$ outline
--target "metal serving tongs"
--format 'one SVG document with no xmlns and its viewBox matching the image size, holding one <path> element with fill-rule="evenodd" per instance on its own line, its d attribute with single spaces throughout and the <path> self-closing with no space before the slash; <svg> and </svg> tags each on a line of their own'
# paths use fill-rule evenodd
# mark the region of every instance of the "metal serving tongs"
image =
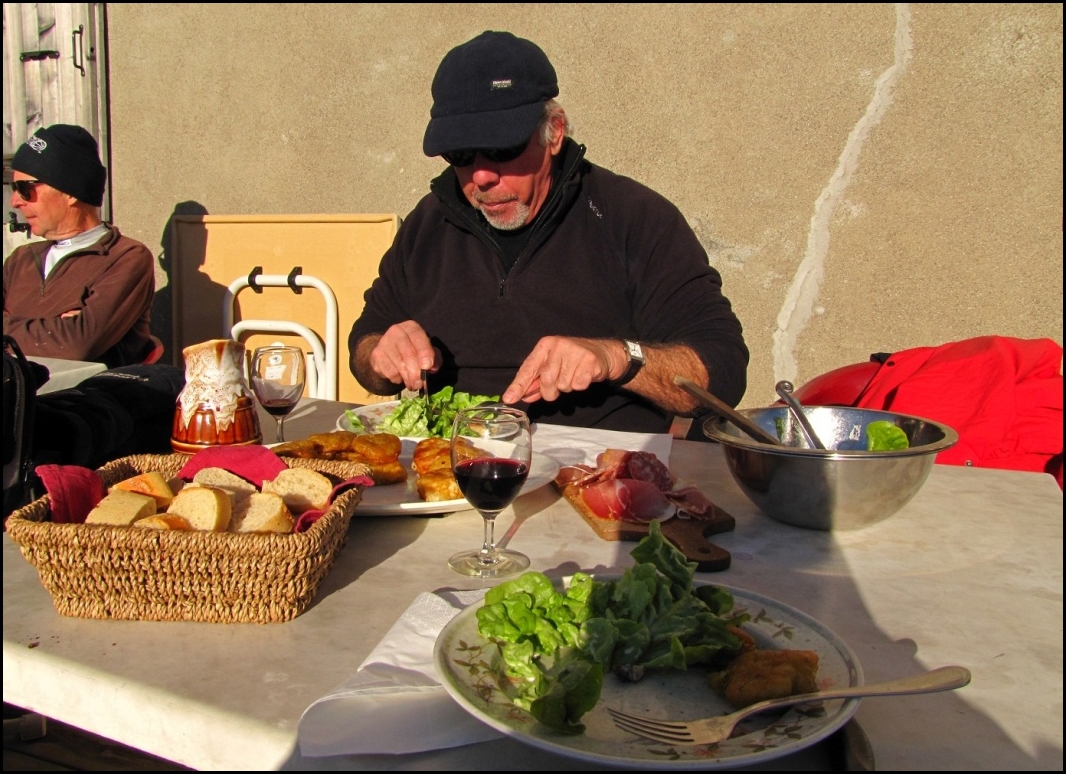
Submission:
<svg viewBox="0 0 1066 774">
<path fill-rule="evenodd" d="M 695 382 L 683 376 L 675 375 L 673 379 L 674 383 L 687 391 L 705 407 L 710 409 L 719 416 L 730 421 L 754 439 L 763 443 L 778 446 L 785 445 L 777 438 L 765 430 L 757 424 L 722 401 Z"/>
<path fill-rule="evenodd" d="M 815 449 L 822 450 L 826 449 L 807 417 L 803 407 L 793 393 L 793 385 L 790 381 L 784 380 L 777 383 L 775 389 L 780 398 L 785 402 L 791 413 L 799 424 L 808 441 Z"/>
</svg>

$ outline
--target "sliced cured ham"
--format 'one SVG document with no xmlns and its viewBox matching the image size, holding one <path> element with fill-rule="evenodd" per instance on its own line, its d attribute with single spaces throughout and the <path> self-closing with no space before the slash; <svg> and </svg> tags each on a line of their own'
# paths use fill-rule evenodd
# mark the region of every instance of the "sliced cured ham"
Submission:
<svg viewBox="0 0 1066 774">
<path fill-rule="evenodd" d="M 691 485 L 664 493 L 667 499 L 681 510 L 694 517 L 709 516 L 714 513 L 714 504 L 696 487 Z"/>
<path fill-rule="evenodd" d="M 714 506 L 702 492 L 694 486 L 676 488 L 677 480 L 665 464 L 650 452 L 607 449 L 598 456 L 595 470 L 585 465 L 567 466 L 556 479 L 561 486 L 572 486 L 580 490 L 585 504 L 598 518 L 646 523 L 654 519 L 663 520 L 671 517 L 679 510 L 695 518 L 708 518 L 714 515 Z"/>
<path fill-rule="evenodd" d="M 676 508 L 658 487 L 651 483 L 635 479 L 621 479 L 615 478 L 590 485 L 581 489 L 581 496 L 586 506 L 599 518 L 610 520 L 624 520 L 645 523 L 655 520 L 664 520 L 674 515 Z"/>
</svg>

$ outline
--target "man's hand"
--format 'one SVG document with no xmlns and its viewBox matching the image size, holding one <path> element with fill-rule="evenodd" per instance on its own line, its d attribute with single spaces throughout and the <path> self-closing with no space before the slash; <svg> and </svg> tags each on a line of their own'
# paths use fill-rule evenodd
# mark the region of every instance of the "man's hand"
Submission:
<svg viewBox="0 0 1066 774">
<path fill-rule="evenodd" d="M 629 368 L 629 357 L 623 341 L 614 339 L 590 339 L 552 336 L 541 339 L 520 367 L 515 378 L 502 395 L 501 401 L 511 405 L 519 402 L 532 403 L 538 400 L 555 401 L 562 393 L 586 390 L 594 382 L 621 379 Z M 682 344 L 658 345 L 642 344 L 647 363 L 635 377 L 624 386 L 625 390 L 642 396 L 668 412 L 681 415 L 691 415 L 699 409 L 699 404 L 686 391 L 673 384 L 674 374 L 683 375 L 702 385 L 708 384 L 708 374 L 705 366 L 692 349 Z"/>
<path fill-rule="evenodd" d="M 421 369 L 434 372 L 440 369 L 441 355 L 432 345 L 428 336 L 419 324 L 411 319 L 392 326 L 381 336 L 366 336 L 359 343 L 352 359 L 354 368 L 366 387 L 366 381 L 380 381 L 393 385 L 401 384 L 411 391 L 421 388 Z M 379 394 L 389 394 L 387 390 Z M 373 372 L 367 374 L 366 368 Z"/>
<path fill-rule="evenodd" d="M 620 377 L 628 366 L 628 359 L 623 350 L 622 342 L 617 340 L 550 336 L 541 339 L 524 361 L 511 384 L 502 395 L 502 402 L 510 404 L 540 400 L 554 401 L 563 393 L 587 390 L 592 383 Z"/>
</svg>

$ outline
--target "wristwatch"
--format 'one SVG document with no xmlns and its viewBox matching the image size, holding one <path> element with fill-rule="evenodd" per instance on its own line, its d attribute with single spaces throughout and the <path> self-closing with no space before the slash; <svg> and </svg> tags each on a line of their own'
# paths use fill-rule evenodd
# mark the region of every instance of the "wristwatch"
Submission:
<svg viewBox="0 0 1066 774">
<path fill-rule="evenodd" d="M 613 382 L 617 385 L 624 385 L 633 379 L 645 364 L 646 360 L 643 351 L 642 347 L 639 342 L 628 340 L 622 340 L 629 358 L 629 365 L 625 373 L 618 379 Z"/>
</svg>

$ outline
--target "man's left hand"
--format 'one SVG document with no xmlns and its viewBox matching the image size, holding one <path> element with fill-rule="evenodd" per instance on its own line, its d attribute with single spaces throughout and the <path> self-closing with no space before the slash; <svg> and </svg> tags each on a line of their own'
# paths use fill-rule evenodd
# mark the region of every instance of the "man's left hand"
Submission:
<svg viewBox="0 0 1066 774">
<path fill-rule="evenodd" d="M 617 340 L 552 336 L 541 339 L 519 368 L 515 378 L 502 395 L 502 402 L 509 404 L 523 402 L 530 403 L 540 400 L 554 401 L 563 393 L 587 390 L 591 384 L 620 376 L 626 370 L 627 362 L 622 343 Z"/>
</svg>

